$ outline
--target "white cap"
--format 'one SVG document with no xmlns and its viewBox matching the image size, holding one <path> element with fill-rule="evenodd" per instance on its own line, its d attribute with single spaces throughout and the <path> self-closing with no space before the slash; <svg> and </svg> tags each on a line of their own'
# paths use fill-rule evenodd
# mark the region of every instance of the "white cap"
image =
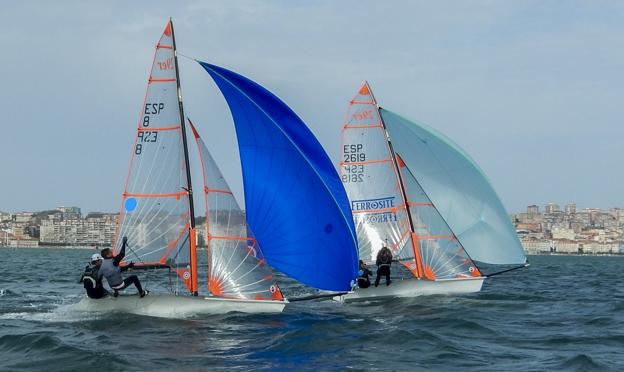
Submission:
<svg viewBox="0 0 624 372">
<path fill-rule="evenodd" d="M 94 261 L 102 260 L 102 256 L 101 255 L 96 253 L 92 255 L 91 259 L 92 263 Z"/>
</svg>

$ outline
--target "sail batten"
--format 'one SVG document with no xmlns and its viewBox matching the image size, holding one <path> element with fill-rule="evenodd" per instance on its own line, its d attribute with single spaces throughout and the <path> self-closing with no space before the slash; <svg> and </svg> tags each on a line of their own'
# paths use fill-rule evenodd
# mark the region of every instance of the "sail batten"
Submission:
<svg viewBox="0 0 624 372">
<path fill-rule="evenodd" d="M 267 90 L 243 76 L 210 64 L 198 62 L 210 74 L 223 94 L 232 112 L 239 146 L 245 193 L 247 220 L 263 250 L 265 258 L 271 266 L 308 285 L 318 288 L 332 290 L 348 290 L 357 274 L 357 257 L 354 227 L 347 197 L 329 158 L 311 132 L 289 107 Z"/>
</svg>

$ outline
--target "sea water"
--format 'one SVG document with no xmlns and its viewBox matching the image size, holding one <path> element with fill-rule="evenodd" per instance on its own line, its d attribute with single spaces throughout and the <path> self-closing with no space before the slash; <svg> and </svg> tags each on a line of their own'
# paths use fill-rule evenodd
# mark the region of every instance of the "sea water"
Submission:
<svg viewBox="0 0 624 372">
<path fill-rule="evenodd" d="M 77 279 L 93 251 L 54 249 L 0 249 L 0 370 L 105 370 L 201 370 L 212 369 L 266 370 L 273 369 L 437 370 L 580 370 L 624 370 L 624 257 L 530 256 L 531 267 L 498 276 L 486 281 L 482 293 L 458 296 L 437 296 L 346 304 L 326 300 L 291 303 L 281 315 L 248 315 L 237 313 L 188 319 L 166 319 L 125 314 L 93 315 L 72 313 L 67 306 L 78 301 L 84 292 Z M 144 283 L 154 290 L 166 290 L 168 278 L 161 273 L 138 273 Z M 284 294 L 293 297 L 304 295 L 308 290 L 286 278 L 279 277 Z"/>
</svg>

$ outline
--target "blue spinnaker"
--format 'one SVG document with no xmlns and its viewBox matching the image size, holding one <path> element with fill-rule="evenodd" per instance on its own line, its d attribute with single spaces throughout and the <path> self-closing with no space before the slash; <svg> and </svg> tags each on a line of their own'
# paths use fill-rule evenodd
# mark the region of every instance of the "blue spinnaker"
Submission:
<svg viewBox="0 0 624 372">
<path fill-rule="evenodd" d="M 493 264 L 522 264 L 527 261 L 513 225 L 502 203 L 486 177 L 470 156 L 445 136 L 424 124 L 408 120 L 388 110 L 379 109 L 396 153 L 400 155 L 424 191 L 431 200 L 472 259 L 481 262 Z"/>
<path fill-rule="evenodd" d="M 248 225 L 258 242 L 269 265 L 291 277 L 315 288 L 330 290 L 349 290 L 353 279 L 357 276 L 357 243 L 354 225 L 349 203 L 341 181 L 330 159 L 316 138 L 303 122 L 289 107 L 273 94 L 253 81 L 226 69 L 202 62 L 198 62 L 211 75 L 227 101 L 233 117 L 239 146 L 245 193 L 245 202 Z"/>
</svg>

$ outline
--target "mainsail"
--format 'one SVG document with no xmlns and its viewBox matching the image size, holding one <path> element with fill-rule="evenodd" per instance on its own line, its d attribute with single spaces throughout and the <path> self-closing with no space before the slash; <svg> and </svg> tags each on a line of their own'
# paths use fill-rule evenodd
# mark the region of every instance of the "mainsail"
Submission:
<svg viewBox="0 0 624 372">
<path fill-rule="evenodd" d="M 188 120 L 198 147 L 202 169 L 204 188 L 206 219 L 206 233 L 208 249 L 208 289 L 213 295 L 228 298 L 239 298 L 259 300 L 283 300 L 282 294 L 278 286 L 273 281 L 271 270 L 266 265 L 259 246 L 256 241 L 248 231 L 243 213 L 218 167 L 193 124 Z"/>
<path fill-rule="evenodd" d="M 422 188 L 473 260 L 491 264 L 522 264 L 527 261 L 514 228 L 500 200 L 484 174 L 472 159 L 461 149 L 448 138 L 422 123 L 411 121 L 385 109 L 379 109 L 395 150 L 399 154 Z"/>
<path fill-rule="evenodd" d="M 125 261 L 134 261 L 137 266 L 169 267 L 177 272 L 191 291 L 196 292 L 196 275 L 194 263 L 195 249 L 192 202 L 189 193 L 191 189 L 186 152 L 185 134 L 182 118 L 182 104 L 179 90 L 177 64 L 172 23 L 169 22 L 156 46 L 156 51 L 148 82 L 145 100 L 143 104 L 133 147 L 129 170 L 122 197 L 122 202 L 114 248 L 116 253 L 121 247 L 122 237 L 127 236 L 130 248 L 126 255 Z"/>
<path fill-rule="evenodd" d="M 339 167 L 343 184 L 349 197 L 356 227 L 360 259 L 374 262 L 378 252 L 385 244 L 401 258 L 413 258 L 410 223 L 394 159 L 385 134 L 385 130 L 377 109 L 377 103 L 367 83 L 365 83 L 350 103 L 348 114 L 342 130 L 342 156 Z"/>
<path fill-rule="evenodd" d="M 306 284 L 317 288 L 331 290 L 349 290 L 357 274 L 357 248 L 353 221 L 346 194 L 338 176 L 329 158 L 312 133 L 295 113 L 277 97 L 256 83 L 231 71 L 199 61 L 202 67 L 210 74 L 222 92 L 230 108 L 236 129 L 244 181 L 246 216 L 248 224 L 262 248 L 266 260 L 274 268 Z"/>
</svg>

